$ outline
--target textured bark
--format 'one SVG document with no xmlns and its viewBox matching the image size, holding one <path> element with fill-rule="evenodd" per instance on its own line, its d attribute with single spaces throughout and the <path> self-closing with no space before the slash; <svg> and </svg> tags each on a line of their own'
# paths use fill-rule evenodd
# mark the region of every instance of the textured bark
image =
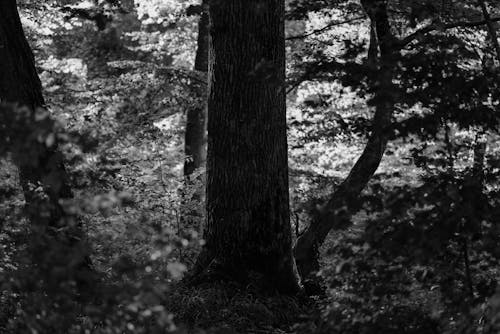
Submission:
<svg viewBox="0 0 500 334">
<path fill-rule="evenodd" d="M 300 290 L 291 247 L 291 229 L 289 213 L 286 122 L 284 81 L 285 75 L 284 0 L 236 0 L 230 1 L 212 0 L 210 4 L 210 52 L 209 69 L 207 187 L 207 224 L 205 234 L 206 245 L 198 261 L 198 277 L 208 277 L 212 273 L 221 273 L 233 280 L 262 284 L 265 288 L 293 294 Z"/>
<path fill-rule="evenodd" d="M 387 1 L 379 0 L 375 1 L 362 1 L 363 7 L 367 13 L 377 36 L 370 41 L 377 41 L 380 54 L 379 67 L 377 80 L 373 83 L 375 111 L 372 127 L 372 131 L 364 150 L 347 177 L 324 205 L 318 209 L 311 224 L 298 239 L 294 251 L 297 264 L 301 277 L 305 278 L 312 272 L 319 269 L 318 259 L 318 249 L 332 228 L 340 228 L 349 225 L 352 212 L 351 208 L 377 169 L 384 154 L 389 137 L 388 127 L 390 126 L 395 102 L 392 93 L 393 86 L 392 82 L 394 69 L 398 53 L 395 39 L 391 32 L 387 12 Z M 371 55 L 375 53 L 372 48 Z"/>
<path fill-rule="evenodd" d="M 484 177 L 484 165 L 487 147 L 486 134 L 478 133 L 474 145 L 474 152 L 473 150 L 474 155 L 472 176 L 475 181 L 480 189 L 484 188 L 483 187 Z"/>
<path fill-rule="evenodd" d="M 378 64 L 379 55 L 378 52 L 378 43 L 375 22 L 370 22 L 370 38 L 368 51 L 367 58 L 367 65 L 372 68 L 376 68 Z"/>
</svg>

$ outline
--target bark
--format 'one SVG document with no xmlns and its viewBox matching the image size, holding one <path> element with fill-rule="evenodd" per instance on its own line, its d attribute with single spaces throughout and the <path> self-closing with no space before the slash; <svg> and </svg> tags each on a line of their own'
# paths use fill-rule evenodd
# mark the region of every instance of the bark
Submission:
<svg viewBox="0 0 500 334">
<path fill-rule="evenodd" d="M 209 67 L 207 189 L 207 224 L 205 232 L 206 245 L 199 258 L 195 272 L 199 281 L 218 274 L 237 281 L 257 284 L 263 288 L 286 293 L 297 293 L 300 289 L 291 248 L 291 229 L 289 211 L 285 94 L 285 65 L 284 0 L 235 0 L 231 1 L 211 0 L 210 5 L 210 52 Z"/>
<path fill-rule="evenodd" d="M 376 29 L 375 24 L 374 22 L 370 22 L 370 36 L 369 47 L 367 57 L 367 66 L 371 67 L 372 68 L 376 68 L 378 64 L 378 58 L 379 60 L 378 51 L 378 43 Z"/>
<path fill-rule="evenodd" d="M 305 278 L 312 272 L 319 269 L 318 258 L 318 249 L 332 228 L 341 228 L 350 224 L 350 218 L 352 214 L 352 208 L 356 203 L 361 192 L 365 187 L 377 169 L 384 154 L 389 137 L 388 129 L 391 123 L 395 100 L 392 94 L 393 87 L 392 80 L 397 57 L 399 54 L 395 46 L 397 42 L 391 32 L 387 12 L 387 1 L 379 0 L 375 1 L 362 1 L 363 7 L 367 13 L 374 28 L 377 37 L 371 41 L 378 41 L 378 46 L 380 53 L 379 67 L 377 80 L 373 83 L 375 112 L 372 127 L 372 131 L 364 150 L 347 177 L 331 196 L 327 203 L 318 209 L 311 224 L 298 239 L 294 251 L 296 261 L 301 277 Z"/>
<path fill-rule="evenodd" d="M 57 145 L 47 146 L 41 143 L 29 142 L 29 155 L 25 152 L 13 152 L 14 161 L 19 168 L 21 185 L 23 189 L 26 205 L 26 212 L 32 223 L 33 235 L 37 238 L 48 236 L 53 240 L 57 240 L 70 247 L 80 243 L 83 234 L 79 225 L 74 219 L 65 219 L 65 213 L 59 201 L 63 199 L 68 199 L 72 197 L 72 193 L 69 183 L 69 178 L 64 166 L 62 153 L 57 149 Z M 41 83 L 35 68 L 34 57 L 23 31 L 15 0 L 0 1 L 0 98 L 1 102 L 12 103 L 22 106 L 26 106 L 33 111 L 44 106 Z M 41 186 L 47 197 L 43 198 L 33 189 Z M 42 260 L 43 252 L 34 254 L 36 259 Z M 82 262 L 88 264 L 89 260 L 87 256 Z M 62 228 L 66 233 L 57 233 Z"/>
</svg>

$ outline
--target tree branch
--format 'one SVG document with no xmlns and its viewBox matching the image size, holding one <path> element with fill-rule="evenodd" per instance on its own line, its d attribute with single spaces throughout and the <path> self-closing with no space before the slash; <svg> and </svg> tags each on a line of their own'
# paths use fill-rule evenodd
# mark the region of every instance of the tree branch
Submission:
<svg viewBox="0 0 500 334">
<path fill-rule="evenodd" d="M 363 15 L 364 16 L 354 17 L 356 18 L 347 19 L 343 21 L 339 21 L 333 22 L 327 25 L 322 28 L 318 29 L 306 34 L 294 36 L 287 37 L 286 40 L 290 40 L 301 39 L 317 34 L 321 33 L 335 26 L 336 26 L 349 23 L 355 21 L 359 20 L 364 19 L 367 17 Z"/>
<path fill-rule="evenodd" d="M 498 37 L 491 17 L 488 11 L 486 4 L 484 0 L 480 0 L 478 1 L 482 11 L 484 19 L 488 28 L 489 36 L 497 54 L 497 61 L 498 59 L 500 65 L 500 45 L 498 41 Z"/>
<path fill-rule="evenodd" d="M 487 20 L 482 20 L 478 21 L 461 21 L 444 24 L 434 23 L 420 29 L 400 40 L 397 44 L 400 48 L 402 48 L 416 39 L 420 36 L 434 31 L 441 30 L 447 30 L 460 27 L 475 27 L 487 24 Z M 490 18 L 490 22 L 496 22 L 500 21 L 500 17 Z"/>
</svg>

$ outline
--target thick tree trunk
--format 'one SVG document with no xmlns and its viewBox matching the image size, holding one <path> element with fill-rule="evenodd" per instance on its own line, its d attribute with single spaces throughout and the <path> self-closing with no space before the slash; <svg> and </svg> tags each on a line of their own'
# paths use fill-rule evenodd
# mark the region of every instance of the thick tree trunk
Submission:
<svg viewBox="0 0 500 334">
<path fill-rule="evenodd" d="M 380 51 L 380 65 L 377 79 L 374 84 L 374 95 L 375 113 L 372 127 L 372 131 L 364 150 L 347 177 L 333 194 L 326 204 L 318 210 L 311 224 L 298 239 L 294 251 L 296 261 L 301 277 L 305 278 L 312 272 L 319 269 L 318 258 L 318 249 L 332 228 L 339 228 L 348 226 L 352 212 L 351 208 L 377 169 L 383 156 L 389 137 L 388 127 L 390 126 L 395 102 L 392 93 L 393 86 L 392 82 L 394 69 L 398 53 L 395 47 L 395 39 L 391 32 L 387 14 L 386 1 L 382 0 L 361 2 L 369 17 L 377 37 L 372 37 L 371 41 L 378 41 L 378 47 Z M 376 54 L 371 46 L 371 57 Z"/>
<path fill-rule="evenodd" d="M 295 293 L 300 289 L 291 248 L 291 230 L 289 211 L 285 95 L 285 81 L 284 0 L 238 0 L 228 1 L 212 0 L 210 4 L 210 63 L 209 68 L 207 190 L 207 224 L 205 234 L 206 245 L 198 261 L 198 277 L 221 274 L 233 280 L 260 284 L 267 289 L 275 290 L 285 293 Z"/>
<path fill-rule="evenodd" d="M 33 236 L 40 239 L 47 235 L 52 240 L 57 240 L 69 247 L 80 245 L 83 234 L 79 225 L 74 219 L 65 219 L 64 211 L 59 200 L 72 198 L 72 194 L 67 173 L 63 164 L 63 157 L 56 144 L 49 147 L 42 143 L 30 142 L 26 152 L 13 152 L 14 161 L 20 170 L 20 178 L 26 203 L 26 211 L 33 224 Z M 0 1 L 0 102 L 19 104 L 19 106 L 26 106 L 34 111 L 31 117 L 35 117 L 34 109 L 44 107 L 44 102 L 40 80 L 36 71 L 33 54 L 25 37 L 17 9 L 15 0 Z M 39 192 L 34 189 L 40 186 L 47 197 L 40 196 Z M 35 251 L 34 255 L 37 259 L 44 256 L 43 252 Z M 89 258 L 81 254 L 84 263 L 88 266 Z M 76 262 L 76 257 L 70 260 Z M 58 231 L 65 230 L 63 234 Z M 83 252 L 83 248 L 79 249 Z"/>
</svg>

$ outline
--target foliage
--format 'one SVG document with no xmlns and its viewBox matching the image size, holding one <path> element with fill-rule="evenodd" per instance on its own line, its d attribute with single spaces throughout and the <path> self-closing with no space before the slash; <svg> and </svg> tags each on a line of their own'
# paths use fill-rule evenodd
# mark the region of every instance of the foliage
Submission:
<svg viewBox="0 0 500 334">
<path fill-rule="evenodd" d="M 135 9 L 101 0 L 88 3 L 111 18 L 108 26 L 100 32 L 94 21 L 78 17 L 68 18 L 63 6 L 78 6 L 78 1 L 20 1 L 23 24 L 33 49 L 49 109 L 34 111 L 11 105 L 0 105 L 0 333 L 155 333 L 192 331 L 225 332 L 265 331 L 309 333 L 496 333 L 499 329 L 499 186 L 498 108 L 500 99 L 498 63 L 484 25 L 445 28 L 446 24 L 482 20 L 479 6 L 463 1 L 388 1 L 391 30 L 400 41 L 429 25 L 436 29 L 418 35 L 400 48 L 390 97 L 396 102 L 389 132 L 391 140 L 378 171 L 352 207 L 351 226 L 331 233 L 321 251 L 321 266 L 315 297 L 306 299 L 262 295 L 256 288 L 220 284 L 190 288 L 178 282 L 193 263 L 202 243 L 203 202 L 197 194 L 203 186 L 203 169 L 198 170 L 197 181 L 186 188 L 182 174 L 184 112 L 204 103 L 204 76 L 191 70 L 195 52 L 197 15 L 185 15 L 193 1 L 135 1 Z M 366 63 L 371 31 L 368 19 L 357 1 L 295 1 L 287 1 L 288 121 L 291 215 L 297 237 L 311 221 L 313 213 L 347 176 L 373 129 L 372 121 L 378 89 L 377 73 Z M 36 160 L 38 144 L 51 148 L 56 142 L 64 155 L 76 197 L 64 203 L 67 226 L 82 225 L 90 249 L 71 250 L 51 236 L 36 233 L 41 224 L 28 223 L 13 159 Z M 86 274 L 70 263 L 90 253 L 93 270 Z M 184 226 L 185 211 L 193 214 L 200 224 Z M 498 4 L 487 3 L 493 18 L 500 15 Z"/>
</svg>

